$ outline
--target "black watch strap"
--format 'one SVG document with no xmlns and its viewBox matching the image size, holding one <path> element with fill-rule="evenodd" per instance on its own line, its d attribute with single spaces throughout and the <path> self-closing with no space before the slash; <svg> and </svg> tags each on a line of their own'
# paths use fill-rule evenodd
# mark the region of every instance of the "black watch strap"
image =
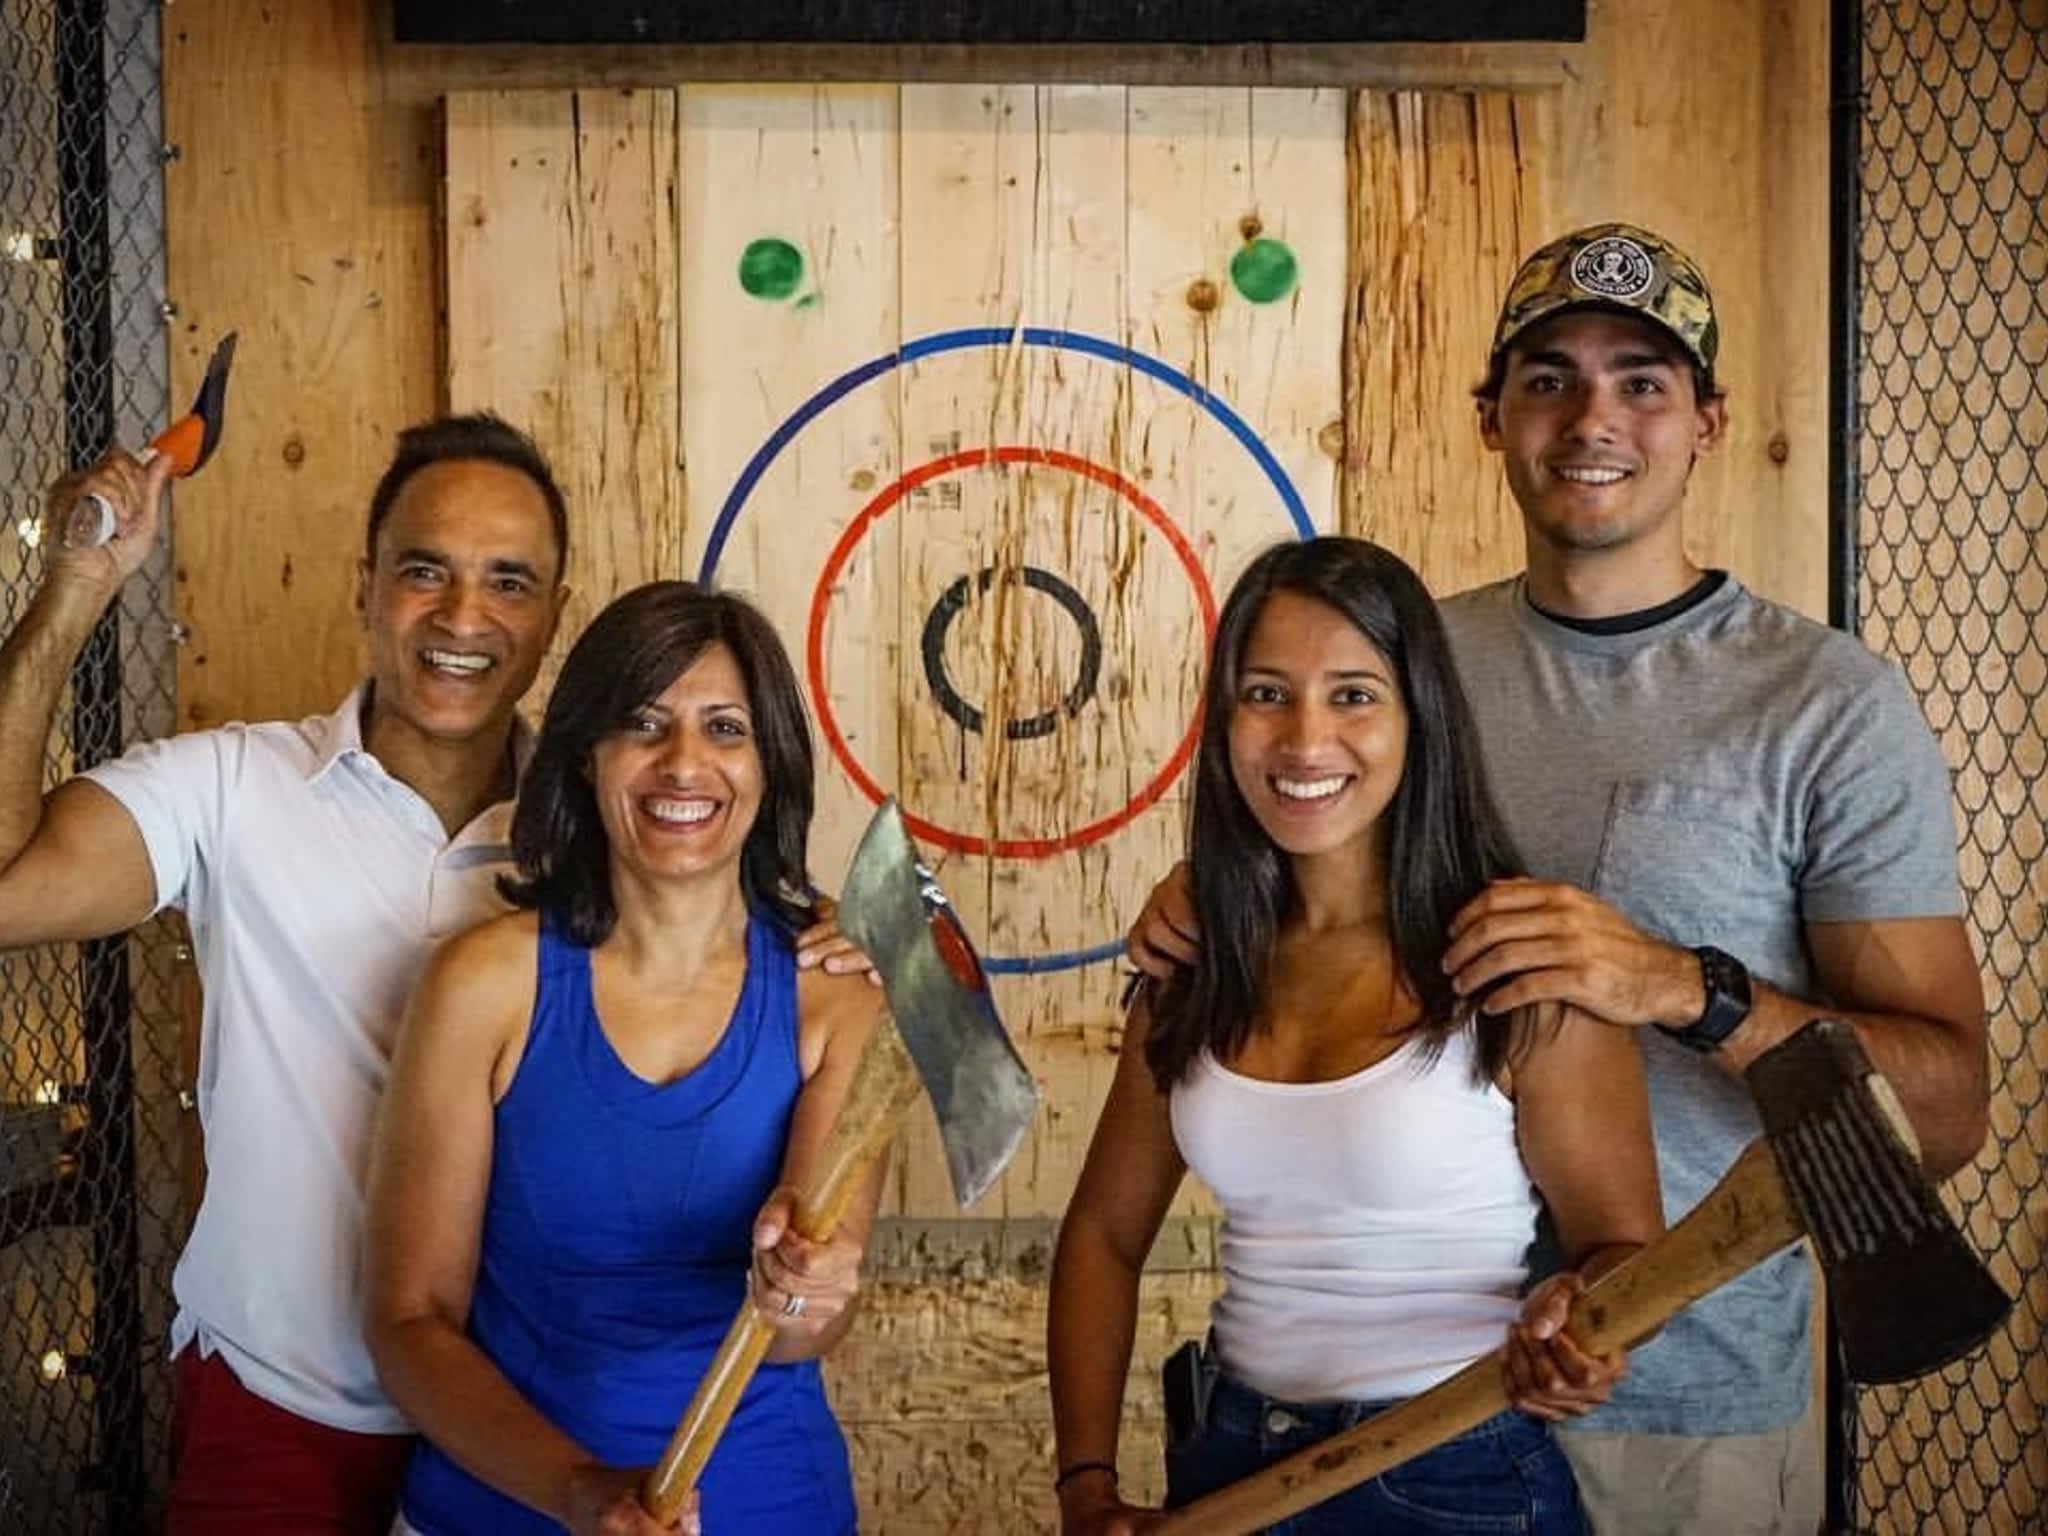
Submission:
<svg viewBox="0 0 2048 1536">
<path fill-rule="evenodd" d="M 1752 1007 L 1751 979 L 1746 966 L 1729 954 L 1711 946 L 1697 946 L 1693 952 L 1700 962 L 1706 1003 L 1699 1017 L 1685 1026 L 1658 1025 L 1664 1032 L 1691 1050 L 1708 1053 L 1717 1049 L 1746 1019 Z"/>
</svg>

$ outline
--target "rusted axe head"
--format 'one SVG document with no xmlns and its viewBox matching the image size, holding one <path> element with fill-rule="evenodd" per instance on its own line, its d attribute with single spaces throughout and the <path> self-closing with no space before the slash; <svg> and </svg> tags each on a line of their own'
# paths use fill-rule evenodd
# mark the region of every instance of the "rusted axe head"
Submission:
<svg viewBox="0 0 2048 1536">
<path fill-rule="evenodd" d="M 1860 1382 L 1896 1381 L 1934 1371 L 1977 1346 L 2003 1322 L 2012 1304 L 1957 1229 L 1924 1174 L 1914 1136 L 1890 1085 L 1872 1067 L 1851 1026 L 1818 1019 L 1752 1063 L 1746 1074 L 1782 1175 L 1827 1277 L 1828 1296 L 1848 1377 Z"/>
<path fill-rule="evenodd" d="M 963 1206 L 970 1205 L 992 1185 L 1023 1140 L 1035 1112 L 1038 1092 L 1000 1021 L 974 948 L 934 880 L 921 869 L 893 797 L 877 810 L 856 852 L 841 891 L 838 920 L 843 931 L 864 949 L 882 979 L 894 1020 L 936 1112 L 956 1197 Z"/>
</svg>

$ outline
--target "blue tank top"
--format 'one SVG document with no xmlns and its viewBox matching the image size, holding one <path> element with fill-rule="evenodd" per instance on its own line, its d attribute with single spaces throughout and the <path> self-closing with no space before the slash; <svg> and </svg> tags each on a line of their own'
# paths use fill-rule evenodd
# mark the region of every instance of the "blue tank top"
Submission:
<svg viewBox="0 0 2048 1536">
<path fill-rule="evenodd" d="M 776 1182 L 802 1077 L 798 1056 L 794 952 L 768 919 L 750 919 L 746 979 L 727 1029 L 706 1059 L 681 1080 L 658 1086 L 636 1076 L 614 1052 L 592 1005 L 589 951 L 541 921 L 537 994 L 528 1039 L 512 1084 L 495 1109 L 493 1157 L 468 1334 L 520 1393 L 598 1461 L 620 1466 L 646 1466 L 657 1459 L 745 1297 L 753 1217 Z M 700 1484 L 705 1531 L 827 1536 L 856 1528 L 848 1459 L 815 1362 L 762 1365 L 715 1450 Z M 425 1536 L 542 1536 L 561 1527 L 481 1483 L 423 1440 L 403 1489 L 404 1518 Z"/>
</svg>

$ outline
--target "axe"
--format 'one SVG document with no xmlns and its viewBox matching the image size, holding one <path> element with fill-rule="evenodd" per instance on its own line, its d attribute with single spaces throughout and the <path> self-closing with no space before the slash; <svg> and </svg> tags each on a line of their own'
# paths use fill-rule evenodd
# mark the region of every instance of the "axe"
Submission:
<svg viewBox="0 0 2048 1536">
<path fill-rule="evenodd" d="M 883 983 L 890 1010 L 862 1052 L 845 1100 L 798 1205 L 794 1225 L 807 1238 L 824 1241 L 837 1226 L 869 1167 L 890 1143 L 921 1090 L 933 1101 L 956 1197 L 964 1208 L 991 1187 L 1022 1141 L 1035 1112 L 1038 1091 L 1003 1028 L 972 945 L 937 885 L 921 868 L 893 797 L 877 810 L 853 858 L 840 898 L 838 924 L 867 953 Z M 770 1326 L 750 1303 L 737 1316 L 641 1493 L 642 1502 L 658 1519 L 671 1520 L 697 1479 L 774 1336 Z"/>
<path fill-rule="evenodd" d="M 1634 1345 L 1691 1303 L 1803 1236 L 1810 1237 L 1824 1272 L 1847 1375 L 1858 1382 L 1897 1381 L 1932 1371 L 1974 1348 L 2002 1323 L 2012 1304 L 1954 1226 L 1922 1172 L 1916 1139 L 1889 1084 L 1875 1071 L 1848 1024 L 1817 1019 L 1752 1063 L 1746 1075 L 1766 1129 L 1701 1201 L 1663 1235 L 1591 1285 L 1572 1307 L 1568 1331 L 1591 1354 Z M 1322 1502 L 1482 1423 L 1508 1406 L 1499 1349 L 1424 1393 L 1166 1516 L 1147 1535 L 1241 1536 Z"/>
<path fill-rule="evenodd" d="M 135 456 L 138 464 L 146 465 L 161 454 L 171 458 L 174 478 L 183 478 L 197 471 L 210 459 L 220 439 L 224 417 L 225 392 L 238 336 L 232 331 L 220 341 L 210 359 L 191 412 L 170 425 Z M 113 538 L 117 525 L 113 506 L 102 495 L 88 492 L 67 509 L 59 529 L 59 542 L 67 549 L 98 547 Z"/>
</svg>

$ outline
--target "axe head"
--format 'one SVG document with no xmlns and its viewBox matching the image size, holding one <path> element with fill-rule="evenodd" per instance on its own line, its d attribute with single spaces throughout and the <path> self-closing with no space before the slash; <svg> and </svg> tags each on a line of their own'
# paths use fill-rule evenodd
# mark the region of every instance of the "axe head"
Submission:
<svg viewBox="0 0 2048 1536">
<path fill-rule="evenodd" d="M 203 428 L 201 443 L 196 458 L 186 473 L 194 472 L 209 460 L 219 442 L 224 420 L 226 388 L 237 342 L 237 332 L 228 332 L 218 344 L 209 361 L 191 413 L 200 418 Z"/>
<path fill-rule="evenodd" d="M 972 1204 L 993 1184 L 1022 1141 L 1036 1111 L 1037 1090 L 1000 1021 L 974 948 L 934 880 L 921 868 L 894 798 L 877 810 L 855 854 L 840 895 L 838 918 L 841 929 L 867 953 L 883 983 L 893 1019 L 935 1110 L 957 1199 L 963 1207 Z"/>
<path fill-rule="evenodd" d="M 1915 1137 L 1890 1085 L 1872 1066 L 1849 1024 L 1819 1018 L 1750 1064 L 1746 1075 L 1777 1162 L 1827 1277 L 1827 1292 L 1847 1375 L 1860 1383 L 1898 1381 L 1933 1371 L 1975 1348 L 2003 1322 L 2012 1305 L 1953 1222 L 1923 1172 Z"/>
</svg>

